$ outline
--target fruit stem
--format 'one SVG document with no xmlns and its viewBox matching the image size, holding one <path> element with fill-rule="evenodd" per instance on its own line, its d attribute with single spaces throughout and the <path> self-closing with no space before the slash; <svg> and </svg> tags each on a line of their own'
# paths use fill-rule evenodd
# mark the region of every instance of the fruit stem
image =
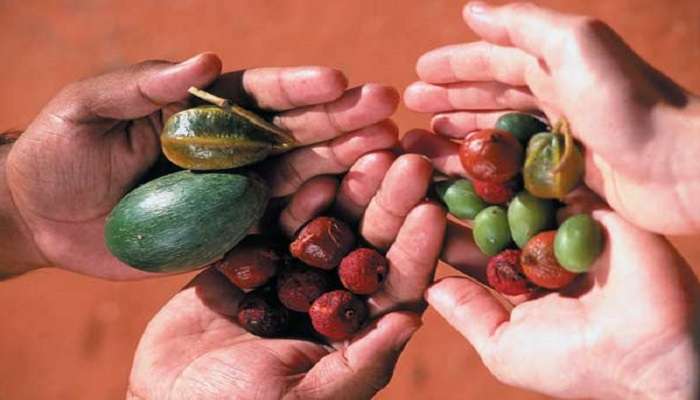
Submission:
<svg viewBox="0 0 700 400">
<path fill-rule="evenodd" d="M 188 90 L 189 93 L 203 100 L 216 105 L 222 108 L 227 108 L 231 106 L 231 102 L 229 100 L 222 98 L 210 93 L 195 87 L 190 87 Z"/>
<path fill-rule="evenodd" d="M 563 117 L 557 124 L 555 129 L 555 133 L 563 134 L 565 139 L 564 146 L 564 152 L 557 166 L 553 169 L 553 173 L 558 173 L 566 164 L 569 158 L 572 156 L 574 143 L 573 142 L 573 138 L 568 121 Z"/>
<path fill-rule="evenodd" d="M 279 143 L 273 151 L 274 154 L 279 154 L 295 148 L 297 144 L 296 140 L 289 133 L 273 124 L 266 121 L 256 114 L 233 103 L 229 99 L 222 98 L 208 92 L 195 87 L 189 87 L 188 92 L 196 97 L 225 109 L 244 118 L 250 122 L 262 128 L 269 133 L 273 134 L 278 139 Z"/>
</svg>

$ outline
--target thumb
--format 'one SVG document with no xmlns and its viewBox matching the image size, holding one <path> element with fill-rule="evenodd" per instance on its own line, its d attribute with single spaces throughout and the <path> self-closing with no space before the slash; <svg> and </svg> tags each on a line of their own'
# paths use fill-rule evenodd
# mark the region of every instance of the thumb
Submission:
<svg viewBox="0 0 700 400">
<path fill-rule="evenodd" d="M 106 74 L 76 82 L 63 89 L 47 106 L 42 114 L 60 119 L 74 125 L 96 123 L 106 120 L 133 119 L 143 117 L 156 111 L 165 105 L 185 100 L 189 96 L 187 89 L 191 86 L 201 87 L 209 85 L 219 76 L 222 66 L 219 57 L 212 53 L 202 53 L 178 64 L 166 61 L 147 61 L 110 72 Z"/>
<path fill-rule="evenodd" d="M 319 361 L 307 374 L 303 381 L 294 389 L 300 398 L 323 399 L 368 399 L 388 384 L 399 356 L 409 340 L 421 325 L 420 317 L 414 313 L 404 312 L 394 312 L 384 316 L 371 326 L 367 328 L 361 336 L 348 346 L 328 355 Z"/>
<path fill-rule="evenodd" d="M 448 277 L 437 282 L 426 291 L 426 298 L 429 304 L 452 326 L 468 340 L 483 359 L 493 347 L 494 337 L 499 328 L 506 327 L 509 319 L 509 313 L 499 301 L 482 286 L 468 278 L 460 277 Z"/>
</svg>

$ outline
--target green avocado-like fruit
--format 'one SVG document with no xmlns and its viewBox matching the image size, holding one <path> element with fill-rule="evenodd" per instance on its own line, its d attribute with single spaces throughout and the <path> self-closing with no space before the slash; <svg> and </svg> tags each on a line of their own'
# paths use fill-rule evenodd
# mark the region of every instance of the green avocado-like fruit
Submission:
<svg viewBox="0 0 700 400">
<path fill-rule="evenodd" d="M 543 122 L 531 115 L 523 113 L 508 113 L 500 117 L 495 124 L 495 128 L 501 130 L 509 132 L 517 138 L 521 144 L 526 146 L 531 136 L 539 132 L 543 132 L 547 129 L 547 125 Z"/>
<path fill-rule="evenodd" d="M 106 221 L 105 232 L 106 245 L 113 255 L 128 265 L 148 272 L 178 272 L 192 270 L 210 263 L 220 258 L 246 236 L 250 228 L 260 219 L 267 205 L 268 189 L 262 181 L 253 177 L 227 173 L 194 173 L 190 171 L 180 171 L 159 178 L 140 186 L 126 195 L 112 211 Z"/>
<path fill-rule="evenodd" d="M 586 214 L 578 214 L 568 218 L 565 222 L 561 224 L 557 231 L 554 242 L 554 253 L 557 260 L 562 267 L 570 272 L 579 273 L 587 272 L 592 264 L 598 257 L 602 251 L 603 247 L 603 238 L 601 229 L 593 218 Z"/>
<path fill-rule="evenodd" d="M 473 220 L 479 212 L 489 205 L 476 194 L 472 183 L 468 180 L 464 179 L 457 180 L 449 180 L 437 183 L 436 188 L 437 194 L 447 207 L 449 212 L 459 219 L 466 220 Z"/>
<path fill-rule="evenodd" d="M 507 247 L 511 242 L 511 235 L 505 210 L 501 207 L 497 206 L 492 206 L 482 210 L 476 217 L 474 221 L 473 236 L 475 242 L 480 250 L 487 256 L 494 256 Z"/>
<path fill-rule="evenodd" d="M 550 200 L 537 198 L 526 192 L 521 192 L 513 199 L 509 205 L 507 213 L 508 220 L 513 240 L 519 248 L 523 248 L 528 241 L 535 235 L 540 232 L 554 227 L 555 221 L 555 215 L 554 202 Z"/>
</svg>

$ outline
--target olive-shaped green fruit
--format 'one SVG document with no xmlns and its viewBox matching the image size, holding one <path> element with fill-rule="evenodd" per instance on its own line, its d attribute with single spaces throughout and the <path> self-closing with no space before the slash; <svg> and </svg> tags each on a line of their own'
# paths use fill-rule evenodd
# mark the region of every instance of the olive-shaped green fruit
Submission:
<svg viewBox="0 0 700 400">
<path fill-rule="evenodd" d="M 507 215 L 511 233 L 513 240 L 519 248 L 523 248 L 531 238 L 540 232 L 554 227 L 555 219 L 554 201 L 537 198 L 526 192 L 520 192 L 511 202 L 508 208 Z"/>
<path fill-rule="evenodd" d="M 511 236 L 505 209 L 498 206 L 492 206 L 482 210 L 476 217 L 474 221 L 473 232 L 473 237 L 475 242 L 484 255 L 494 256 L 507 247 L 511 242 Z"/>
<path fill-rule="evenodd" d="M 220 258 L 246 236 L 250 228 L 258 221 L 265 210 L 268 198 L 268 190 L 265 184 L 258 179 L 242 175 L 222 173 L 194 173 L 190 171 L 181 171 L 161 177 L 140 186 L 126 195 L 115 207 L 107 219 L 105 230 L 106 245 L 113 255 L 130 266 L 150 272 L 174 272 L 191 270 L 208 264 Z"/>
<path fill-rule="evenodd" d="M 468 220 L 474 219 L 479 212 L 489 205 L 477 195 L 471 182 L 465 179 L 449 180 L 440 182 L 436 184 L 436 190 L 440 199 L 444 202 L 447 207 L 449 212 L 459 219 Z"/>
<path fill-rule="evenodd" d="M 554 242 L 554 250 L 555 256 L 560 265 L 569 271 L 576 273 L 582 273 L 587 271 L 603 250 L 603 237 L 602 232 L 598 224 L 590 215 L 584 214 L 578 214 L 570 217 L 560 225 L 557 231 Z"/>
<path fill-rule="evenodd" d="M 519 140 L 521 144 L 526 145 L 531 136 L 539 132 L 543 132 L 547 129 L 547 125 L 540 120 L 529 114 L 521 113 L 509 113 L 499 117 L 495 125 L 495 129 L 507 131 L 511 133 Z"/>
</svg>

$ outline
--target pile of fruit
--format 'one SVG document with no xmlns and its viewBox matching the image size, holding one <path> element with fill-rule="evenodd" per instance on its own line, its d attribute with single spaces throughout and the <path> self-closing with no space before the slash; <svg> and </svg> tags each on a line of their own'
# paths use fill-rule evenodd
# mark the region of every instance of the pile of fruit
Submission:
<svg viewBox="0 0 700 400">
<path fill-rule="evenodd" d="M 239 304 L 238 321 L 248 332 L 265 337 L 278 337 L 286 335 L 309 337 L 320 335 L 329 340 L 336 341 L 347 339 L 360 329 L 368 316 L 368 309 L 364 298 L 380 289 L 388 272 L 388 264 L 385 257 L 373 249 L 365 247 L 355 248 L 356 239 L 350 227 L 340 220 L 326 216 L 315 218 L 302 228 L 288 246 L 281 247 L 268 240 L 251 237 L 232 250 L 214 266 L 239 288 L 248 291 Z"/>
<path fill-rule="evenodd" d="M 499 118 L 494 129 L 475 131 L 466 136 L 460 147 L 460 160 L 469 178 L 439 182 L 436 187 L 439 196 L 454 216 L 471 223 L 475 243 L 484 254 L 491 257 L 487 267 L 488 285 L 507 296 L 525 294 L 537 288 L 560 289 L 571 283 L 578 274 L 586 272 L 602 251 L 602 232 L 597 223 L 587 214 L 572 215 L 557 227 L 557 209 L 563 205 L 559 201 L 579 184 L 584 168 L 582 154 L 573 140 L 567 123 L 563 121 L 549 131 L 542 121 L 528 114 L 510 113 Z"/>
<path fill-rule="evenodd" d="M 368 308 L 363 297 L 379 290 L 388 270 L 387 260 L 375 250 L 368 248 L 354 248 L 357 239 L 347 224 L 332 217 L 318 217 L 302 228 L 287 248 L 280 248 L 283 238 L 248 236 L 249 231 L 262 217 L 268 205 L 269 190 L 265 183 L 244 167 L 293 148 L 297 145 L 289 134 L 251 112 L 202 90 L 191 88 L 190 93 L 212 104 L 187 109 L 171 116 L 164 126 L 161 136 L 162 151 L 169 161 L 183 170 L 157 177 L 131 191 L 117 205 L 108 217 L 105 229 L 106 244 L 113 255 L 132 267 L 151 272 L 174 272 L 189 271 L 209 265 L 218 269 L 236 286 L 247 292 L 240 303 L 238 317 L 241 326 L 258 336 L 275 337 L 286 335 L 344 340 L 362 327 L 368 316 Z"/>
</svg>

